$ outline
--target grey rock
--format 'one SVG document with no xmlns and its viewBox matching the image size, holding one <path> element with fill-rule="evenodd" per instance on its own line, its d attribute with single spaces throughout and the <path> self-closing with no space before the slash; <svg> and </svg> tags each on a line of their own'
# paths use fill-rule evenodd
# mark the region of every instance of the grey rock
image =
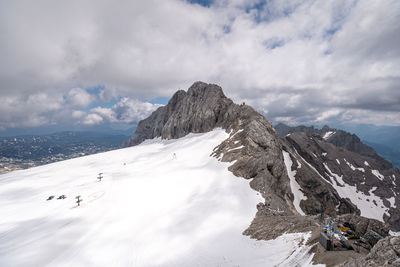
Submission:
<svg viewBox="0 0 400 267">
<path fill-rule="evenodd" d="M 140 121 L 134 134 L 124 146 L 136 145 L 142 142 L 146 139 L 151 139 L 155 137 L 161 137 L 164 139 L 171 139 L 183 137 L 189 133 L 201 133 L 210 131 L 217 127 L 221 127 L 226 129 L 237 119 L 233 116 L 240 112 L 239 106 L 235 104 L 223 94 L 222 90 L 219 86 L 212 84 L 208 84 L 200 82 L 196 82 L 189 88 L 188 92 L 181 90 L 176 92 L 166 106 L 161 107 L 154 112 L 147 119 Z"/>
<path fill-rule="evenodd" d="M 398 253 L 399 249 L 400 237 L 387 236 L 386 238 L 379 240 L 376 244 L 371 250 L 371 251 L 366 257 L 359 259 L 352 259 L 340 265 L 344 267 L 357 266 L 380 266 L 384 267 L 389 266 L 400 266 L 400 254 Z"/>
<path fill-rule="evenodd" d="M 372 230 L 368 230 L 364 235 L 364 237 L 372 247 L 373 246 L 380 240 L 383 239 L 383 236 L 380 235 L 376 232 Z"/>
</svg>

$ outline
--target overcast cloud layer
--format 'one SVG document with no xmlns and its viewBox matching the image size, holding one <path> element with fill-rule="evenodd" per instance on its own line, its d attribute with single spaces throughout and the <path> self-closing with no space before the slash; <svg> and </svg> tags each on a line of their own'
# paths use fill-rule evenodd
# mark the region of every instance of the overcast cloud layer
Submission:
<svg viewBox="0 0 400 267">
<path fill-rule="evenodd" d="M 315 124 L 335 122 L 370 123 L 400 126 L 400 0 L 328 1 L 300 1 L 216 0 L 208 7 L 181 0 L 105 1 L 8 1 L 0 0 L 0 129 L 60 124 L 74 124 L 93 125 L 105 123 L 133 123 L 145 117 L 158 106 L 156 99 L 170 97 L 177 89 L 186 89 L 195 81 L 200 80 L 221 85 L 226 95 L 238 102 L 244 101 L 263 113 L 271 120 L 296 124 L 301 123 Z"/>
</svg>

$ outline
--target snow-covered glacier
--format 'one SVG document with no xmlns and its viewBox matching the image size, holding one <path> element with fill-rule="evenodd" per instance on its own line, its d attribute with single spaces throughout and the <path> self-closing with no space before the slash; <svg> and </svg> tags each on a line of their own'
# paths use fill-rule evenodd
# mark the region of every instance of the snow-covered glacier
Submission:
<svg viewBox="0 0 400 267">
<path fill-rule="evenodd" d="M 223 129 L 217 129 L 206 134 L 190 134 L 183 138 L 172 140 L 152 139 L 137 146 L 55 163 L 22 171 L 17 171 L 0 176 L 0 266 L 205 266 L 279 266 L 310 265 L 311 255 L 307 253 L 309 249 L 303 241 L 309 237 L 308 233 L 286 234 L 271 241 L 257 241 L 241 234 L 255 217 L 257 203 L 264 200 L 248 186 L 249 181 L 235 176 L 227 169 L 230 164 L 221 162 L 210 156 L 213 148 L 230 136 Z M 76 196 L 81 196 L 82 202 L 77 207 Z M 98 173 L 103 173 L 102 182 L 97 179 Z M 61 195 L 65 195 L 66 199 L 56 199 Z M 46 200 L 53 195 L 54 199 Z"/>
</svg>

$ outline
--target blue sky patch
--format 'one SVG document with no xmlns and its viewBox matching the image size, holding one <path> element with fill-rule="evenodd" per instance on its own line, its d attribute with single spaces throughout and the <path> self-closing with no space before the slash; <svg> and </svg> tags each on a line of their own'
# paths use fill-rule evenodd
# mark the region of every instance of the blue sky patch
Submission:
<svg viewBox="0 0 400 267">
<path fill-rule="evenodd" d="M 210 7 L 212 5 L 214 1 L 212 0 L 187 0 L 189 3 L 194 4 L 198 4 L 205 7 Z"/>
<path fill-rule="evenodd" d="M 271 50 L 284 46 L 285 43 L 284 40 L 275 38 L 270 38 L 272 39 L 265 40 L 263 43 L 263 44 L 267 49 Z"/>
</svg>

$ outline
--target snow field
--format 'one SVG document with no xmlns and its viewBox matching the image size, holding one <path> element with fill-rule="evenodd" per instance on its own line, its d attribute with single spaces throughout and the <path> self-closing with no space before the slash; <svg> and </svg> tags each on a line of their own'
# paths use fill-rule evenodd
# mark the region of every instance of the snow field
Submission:
<svg viewBox="0 0 400 267">
<path fill-rule="evenodd" d="M 255 215 L 257 203 L 264 200 L 250 188 L 247 180 L 236 177 L 227 170 L 229 163 L 222 163 L 209 156 L 214 148 L 229 136 L 221 128 L 205 134 L 191 134 L 178 140 L 149 140 L 137 146 L 55 163 L 26 170 L 0 175 L 0 266 L 212 266 L 306 266 L 311 264 L 310 248 L 304 244 L 308 233 L 287 234 L 270 241 L 257 241 L 241 234 L 248 226 Z M 56 197 L 63 194 L 67 199 L 45 201 L 50 194 Z M 84 200 L 78 208 L 75 201 L 77 194 Z M 103 172 L 103 181 L 97 181 L 97 174 Z"/>
</svg>

